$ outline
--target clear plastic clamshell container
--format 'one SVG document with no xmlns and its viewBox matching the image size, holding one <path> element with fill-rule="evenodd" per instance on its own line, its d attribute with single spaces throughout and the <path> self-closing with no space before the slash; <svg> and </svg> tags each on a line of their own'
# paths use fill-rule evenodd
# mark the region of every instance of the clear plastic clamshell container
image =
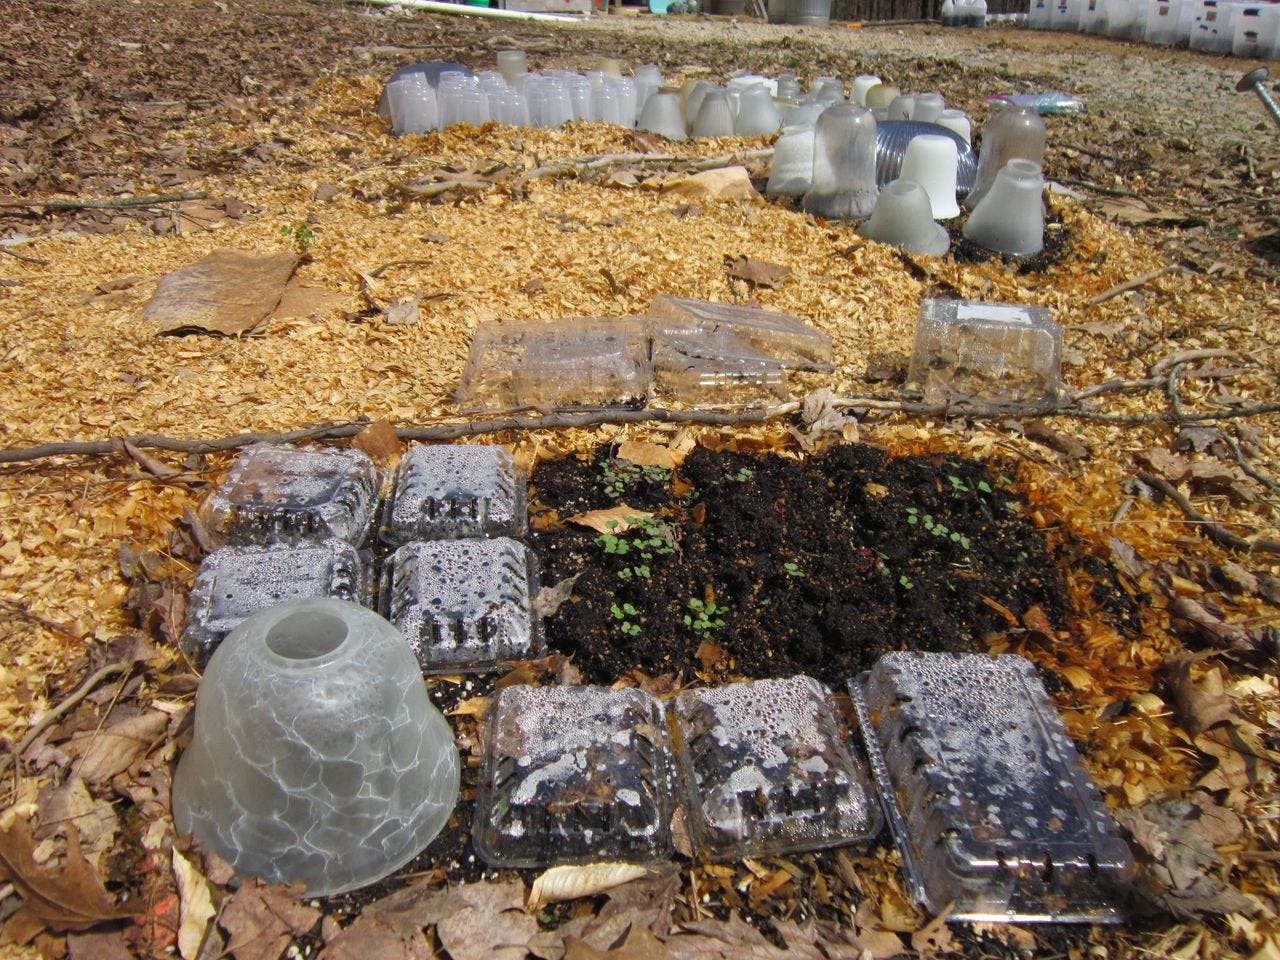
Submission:
<svg viewBox="0 0 1280 960">
<path fill-rule="evenodd" d="M 787 368 L 783 363 L 755 351 L 746 343 L 726 341 L 721 350 L 709 357 L 707 340 L 691 342 L 683 338 L 653 340 L 653 400 L 659 403 L 677 402 L 697 406 L 757 406 L 788 401 L 791 397 Z"/>
<path fill-rule="evenodd" d="M 656 338 L 678 342 L 692 355 L 712 357 L 721 355 L 736 342 L 749 349 L 750 354 L 771 358 L 785 366 L 824 371 L 832 370 L 833 350 L 831 337 L 792 315 L 750 306 L 734 305 L 661 294 L 652 300 L 647 316 L 650 334 Z"/>
<path fill-rule="evenodd" d="M 476 851 L 490 865 L 524 868 L 604 860 L 654 864 L 672 853 L 672 768 L 669 742 L 661 704 L 645 692 L 633 688 L 509 686 L 498 693 L 487 716 L 486 754 L 477 799 L 473 836 Z"/>
<path fill-rule="evenodd" d="M 635 318 L 597 318 L 495 322 L 481 324 L 474 335 L 469 356 L 457 393 L 457 402 L 463 413 L 531 408 L 547 410 L 578 410 L 643 407 L 648 397 L 650 382 L 648 338 L 643 323 Z"/>
<path fill-rule="evenodd" d="M 246 447 L 234 462 L 224 482 L 203 502 L 201 518 L 217 542 L 232 545 L 254 545 L 315 543 L 335 538 L 357 546 L 366 539 L 375 516 L 382 480 L 370 457 L 355 449 L 304 447 L 261 443 Z"/>
<path fill-rule="evenodd" d="M 1117 922 L 1120 918 L 1117 904 L 1134 869 L 1130 853 L 1115 829 L 1032 665 L 1022 657 L 901 652 L 884 655 L 869 673 L 849 683 L 878 784 L 915 898 L 933 912 L 949 908 L 950 920 L 986 921 Z"/>
<path fill-rule="evenodd" d="M 381 535 L 387 542 L 400 545 L 416 540 L 451 539 L 469 537 L 522 536 L 527 528 L 527 499 L 525 479 L 517 473 L 512 455 L 506 448 L 495 445 L 412 446 L 400 461 L 391 495 L 385 505 Z"/>
<path fill-rule="evenodd" d="M 543 651 L 541 622 L 533 609 L 538 583 L 535 557 L 522 543 L 508 538 L 413 542 L 398 548 L 387 561 L 382 577 L 380 602 L 385 617 L 406 636 L 425 674 L 487 671 L 495 668 L 498 662 L 534 658 Z"/>
<path fill-rule="evenodd" d="M 1047 309 L 1033 306 L 948 299 L 924 299 L 922 303 L 905 389 L 923 394 L 925 402 L 990 401 L 1017 401 L 1055 405 L 1061 393 L 1061 330 Z"/>
<path fill-rule="evenodd" d="M 186 656 L 202 667 L 226 635 L 251 615 L 287 600 L 327 597 L 359 603 L 367 601 L 364 563 L 355 549 L 345 542 L 334 540 L 315 545 L 268 547 L 223 547 L 208 555 L 201 563 L 189 595 L 187 620 L 180 644 Z"/>
<path fill-rule="evenodd" d="M 828 689 L 812 677 L 798 677 L 738 683 L 718 688 L 689 690 L 676 695 L 668 706 L 676 750 L 680 787 L 691 839 L 702 857 L 718 860 L 819 849 L 869 839 L 879 831 L 882 817 L 861 765 L 851 753 L 846 727 L 840 719 Z"/>
</svg>

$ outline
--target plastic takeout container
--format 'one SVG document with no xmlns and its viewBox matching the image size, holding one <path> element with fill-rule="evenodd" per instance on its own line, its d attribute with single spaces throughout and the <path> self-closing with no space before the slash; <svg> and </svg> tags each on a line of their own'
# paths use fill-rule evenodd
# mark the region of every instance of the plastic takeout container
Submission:
<svg viewBox="0 0 1280 960">
<path fill-rule="evenodd" d="M 1022 657 L 899 652 L 884 655 L 869 673 L 849 683 L 881 796 L 903 859 L 912 895 L 931 912 L 947 910 L 948 920 L 984 922 L 1119 922 L 1118 904 L 1134 868 L 1130 852 L 1116 831 L 1032 665 Z"/>
<path fill-rule="evenodd" d="M 336 538 L 357 546 L 365 540 L 376 512 L 382 478 L 370 458 L 359 450 L 260 443 L 246 447 L 235 460 L 226 478 L 201 506 L 201 519 L 217 542 L 231 545 L 316 543 Z"/>
<path fill-rule="evenodd" d="M 811 677 L 798 677 L 737 683 L 718 688 L 686 690 L 670 700 L 667 710 L 676 748 L 679 783 L 690 836 L 700 856 L 716 860 L 807 851 L 869 839 L 879 831 L 882 816 L 863 770 L 851 751 L 847 731 L 836 710 L 829 689 Z"/>
<path fill-rule="evenodd" d="M 486 717 L 485 758 L 477 796 L 473 841 L 482 859 L 494 866 L 526 868 L 604 860 L 654 864 L 672 853 L 672 761 L 662 705 L 641 689 L 576 686 L 540 687 L 514 685 L 499 691 Z"/>
<path fill-rule="evenodd" d="M 544 649 L 541 624 L 534 607 L 538 586 L 536 558 L 521 542 L 501 537 L 492 539 L 471 539 L 413 542 L 398 548 L 387 561 L 382 575 L 380 601 L 384 616 L 405 635 L 425 674 L 489 671 L 504 661 L 536 658 Z"/>
<path fill-rule="evenodd" d="M 398 466 L 392 491 L 385 504 L 381 535 L 386 542 L 400 545 L 416 540 L 452 539 L 468 537 L 522 536 L 527 528 L 527 496 L 525 479 L 515 469 L 513 457 L 506 448 L 496 445 L 469 444 L 465 445 L 416 445 L 409 448 Z"/>
</svg>

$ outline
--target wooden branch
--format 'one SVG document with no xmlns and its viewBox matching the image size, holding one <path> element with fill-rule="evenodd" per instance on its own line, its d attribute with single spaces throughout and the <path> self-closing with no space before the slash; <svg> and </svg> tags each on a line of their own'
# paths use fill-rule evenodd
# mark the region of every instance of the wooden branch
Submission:
<svg viewBox="0 0 1280 960">
<path fill-rule="evenodd" d="M 1090 305 L 1095 305 L 1106 301 L 1127 292 L 1137 289 L 1175 269 L 1175 265 L 1166 265 L 1115 285 L 1088 299 L 1086 303 Z"/>
<path fill-rule="evenodd" d="M 1220 545 L 1229 549 L 1247 553 L 1261 553 L 1280 556 L 1280 542 L 1262 539 L 1249 540 L 1234 533 L 1223 524 L 1212 520 L 1198 511 L 1182 493 L 1166 480 L 1148 473 L 1140 472 L 1137 478 L 1144 484 L 1158 490 L 1174 502 L 1187 518 L 1197 523 L 1209 538 Z"/>
<path fill-rule="evenodd" d="M 535 168 L 523 175 L 522 180 L 531 180 L 559 176 L 576 171 L 591 172 L 613 166 L 632 164 L 645 165 L 666 165 L 675 166 L 686 165 L 695 170 L 701 171 L 735 165 L 751 160 L 772 157 L 773 147 L 733 152 L 708 158 L 687 157 L 669 153 L 621 153 L 597 155 L 550 163 Z"/>
<path fill-rule="evenodd" d="M 111 663 L 104 666 L 90 676 L 69 696 L 35 722 L 7 756 L 0 757 L 0 774 L 7 770 L 10 763 L 28 749 L 42 732 L 80 703 L 106 678 L 126 672 L 132 667 L 132 663 Z"/>
<path fill-rule="evenodd" d="M 1150 375 L 1157 378 L 1162 377 L 1170 368 L 1205 359 L 1232 358 L 1236 356 L 1232 351 L 1218 348 L 1201 349 L 1181 351 L 1165 357 L 1157 361 L 1150 369 Z"/>
<path fill-rule="evenodd" d="M 23 262 L 44 266 L 49 266 L 49 261 L 36 257 L 19 253 L 7 246 L 0 245 L 0 253 L 5 253 Z"/>
<path fill-rule="evenodd" d="M 206 199 L 209 194 L 205 191 L 188 191 L 179 193 L 150 195 L 134 197 L 74 200 L 59 199 L 43 200 L 0 200 L 0 207 L 36 207 L 46 210 L 63 211 L 85 209 L 110 209 L 144 207 L 151 207 L 166 203 L 200 199 Z"/>
<path fill-rule="evenodd" d="M 1280 492 L 1280 483 L 1256 469 L 1248 462 L 1238 441 L 1234 438 L 1224 433 L 1222 437 L 1229 447 L 1242 471 L 1247 475 L 1273 492 Z"/>
</svg>

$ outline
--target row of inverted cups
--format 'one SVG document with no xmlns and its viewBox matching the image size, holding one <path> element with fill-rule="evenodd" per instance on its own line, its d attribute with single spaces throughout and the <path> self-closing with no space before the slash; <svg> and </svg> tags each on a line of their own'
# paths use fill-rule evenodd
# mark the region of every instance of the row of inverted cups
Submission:
<svg viewBox="0 0 1280 960">
<path fill-rule="evenodd" d="M 876 120 L 868 109 L 847 103 L 831 105 L 819 117 L 814 129 L 811 185 L 802 198 L 805 210 L 827 219 L 868 220 L 860 230 L 870 238 L 903 245 L 917 253 L 942 254 L 949 246 L 946 230 L 935 221 L 958 217 L 956 143 L 951 137 L 925 134 L 910 139 L 897 180 L 878 190 L 876 176 Z M 977 245 L 1008 255 L 1029 255 L 1043 248 L 1043 177 L 1040 170 L 1045 144 L 1043 121 L 1032 111 L 1015 108 L 1001 111 L 987 125 L 975 183 L 966 200 L 973 212 L 963 231 Z M 793 165 L 799 160 L 789 147 L 774 158 Z M 785 132 L 778 145 L 785 148 L 790 137 Z M 795 140 L 804 142 L 798 131 Z"/>
</svg>

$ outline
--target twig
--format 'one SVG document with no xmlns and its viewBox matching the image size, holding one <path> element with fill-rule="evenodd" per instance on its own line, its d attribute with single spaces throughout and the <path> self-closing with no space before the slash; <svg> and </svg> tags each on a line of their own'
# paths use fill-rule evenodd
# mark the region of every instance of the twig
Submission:
<svg viewBox="0 0 1280 960">
<path fill-rule="evenodd" d="M 385 271 L 395 266 L 410 265 L 429 265 L 434 261 L 423 259 L 405 259 L 391 261 L 383 264 L 367 274 L 367 276 L 373 279 L 379 279 Z"/>
<path fill-rule="evenodd" d="M 1166 265 L 1115 285 L 1088 299 L 1086 303 L 1090 305 L 1095 305 L 1106 301 L 1127 292 L 1137 289 L 1175 269 L 1175 265 Z"/>
<path fill-rule="evenodd" d="M 42 732 L 80 703 L 106 678 L 126 672 L 131 669 L 133 663 L 111 663 L 104 666 L 90 676 L 69 696 L 34 723 L 23 737 L 7 756 L 0 757 L 0 775 L 4 772 L 12 761 L 26 751 Z"/>
<path fill-rule="evenodd" d="M 9 248 L 8 246 L 0 245 L 0 253 L 5 253 L 23 262 L 30 263 L 42 266 L 49 266 L 49 261 L 40 258 L 19 253 Z"/>
<path fill-rule="evenodd" d="M 188 191 L 179 193 L 119 198 L 107 198 L 76 200 L 57 199 L 45 200 L 0 200 L 0 207 L 36 207 L 48 210 L 108 209 L 142 207 L 149 207 L 172 202 L 200 199 L 206 199 L 209 194 L 205 191 Z"/>
<path fill-rule="evenodd" d="M 1151 377 L 1162 377 L 1171 367 L 1205 359 L 1232 358 L 1236 355 L 1231 351 L 1219 348 L 1202 349 L 1181 351 L 1165 357 L 1157 361 L 1150 369 Z"/>
<path fill-rule="evenodd" d="M 630 164 L 684 166 L 701 171 L 734 165 L 750 160 L 767 158 L 773 156 L 773 147 L 733 152 L 708 158 L 687 157 L 669 153 L 621 153 L 597 155 L 551 163 L 532 169 L 520 179 L 527 180 L 558 176 L 577 170 L 589 172 L 613 166 Z"/>
<path fill-rule="evenodd" d="M 1222 437 L 1231 450 L 1238 464 L 1247 475 L 1264 486 L 1271 490 L 1280 492 L 1280 482 L 1262 473 L 1252 466 L 1246 459 L 1238 441 L 1233 437 L 1229 436 L 1224 433 Z"/>
<path fill-rule="evenodd" d="M 1165 386 L 1165 392 L 1170 401 L 1171 408 L 1174 416 L 1180 420 L 1183 415 L 1180 396 L 1177 390 L 1177 380 L 1185 363 L 1177 363 L 1170 366 Z"/>
<path fill-rule="evenodd" d="M 1064 177 L 1054 177 L 1058 182 L 1070 185 L 1083 187 L 1094 191 L 1103 195 L 1135 199 L 1142 203 L 1151 212 L 1156 212 L 1156 207 L 1145 197 L 1137 193 L 1116 188 L 1110 188 L 1088 181 Z"/>
<path fill-rule="evenodd" d="M 1232 532 L 1224 525 L 1210 519 L 1195 508 L 1185 496 L 1181 493 L 1168 481 L 1154 475 L 1140 472 L 1137 478 L 1144 484 L 1158 490 L 1174 502 L 1181 510 L 1187 518 L 1197 523 L 1209 538 L 1220 545 L 1230 549 L 1248 553 L 1263 553 L 1280 556 L 1280 542 L 1262 539 L 1248 540 Z"/>
</svg>

